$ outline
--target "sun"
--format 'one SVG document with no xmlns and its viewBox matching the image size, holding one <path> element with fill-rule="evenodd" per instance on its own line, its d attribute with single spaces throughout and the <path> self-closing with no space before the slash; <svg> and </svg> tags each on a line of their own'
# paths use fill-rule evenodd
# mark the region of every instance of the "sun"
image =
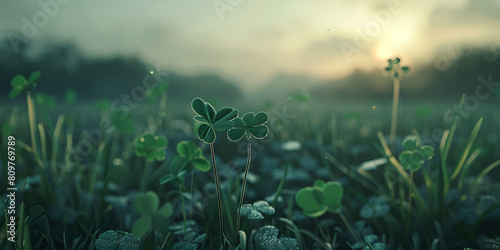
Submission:
<svg viewBox="0 0 500 250">
<path fill-rule="evenodd" d="M 376 56 L 380 59 L 386 59 L 390 58 L 393 52 L 391 48 L 387 46 L 381 45 L 377 47 L 375 51 Z"/>
</svg>

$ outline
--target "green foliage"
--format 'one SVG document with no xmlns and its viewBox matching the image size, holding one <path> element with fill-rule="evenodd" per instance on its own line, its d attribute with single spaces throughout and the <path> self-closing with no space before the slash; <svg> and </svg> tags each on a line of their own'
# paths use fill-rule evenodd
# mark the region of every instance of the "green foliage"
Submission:
<svg viewBox="0 0 500 250">
<path fill-rule="evenodd" d="M 269 131 L 268 127 L 264 125 L 268 119 L 268 115 L 264 112 L 260 112 L 256 114 L 250 112 L 247 113 L 241 118 L 238 117 L 233 120 L 234 124 L 233 128 L 229 129 L 227 133 L 228 138 L 232 141 L 239 141 L 245 134 L 248 141 L 252 136 L 258 139 L 262 139 L 266 137 Z"/>
<path fill-rule="evenodd" d="M 39 79 L 42 73 L 38 70 L 34 70 L 30 75 L 28 79 L 24 76 L 20 74 L 15 75 L 11 81 L 11 86 L 12 88 L 9 94 L 10 99 L 11 98 L 15 98 L 21 93 L 25 91 L 32 91 L 37 85 Z"/>
<path fill-rule="evenodd" d="M 159 198 L 157 194 L 153 191 L 147 191 L 137 195 L 133 202 L 133 209 L 138 213 L 142 215 L 134 224 L 132 228 L 132 234 L 138 237 L 141 237 L 153 229 L 163 232 L 167 228 L 168 219 L 173 213 L 173 206 L 169 203 L 165 203 L 161 208 L 159 205 Z"/>
<path fill-rule="evenodd" d="M 149 88 L 146 92 L 146 94 L 150 100 L 154 99 L 163 94 L 167 93 L 169 84 L 170 83 L 166 81 L 162 81 L 164 82 L 159 83 L 157 87 L 150 89 Z"/>
<path fill-rule="evenodd" d="M 71 104 L 75 103 L 75 102 L 77 98 L 77 94 L 76 90 L 72 89 L 69 89 L 65 92 L 64 97 L 65 101 L 67 104 Z"/>
<path fill-rule="evenodd" d="M 128 135 L 132 134 L 134 131 L 134 118 L 130 112 L 123 114 L 119 112 L 113 112 L 111 119 L 112 125 L 121 133 Z M 107 109 L 110 107 L 108 106 L 105 108 Z M 106 103 L 102 103 L 100 104 L 104 104 Z"/>
<path fill-rule="evenodd" d="M 273 226 L 268 225 L 260 228 L 255 236 L 255 241 L 257 245 L 257 249 L 272 250 L 290 250 L 299 249 L 298 244 L 296 239 L 287 237 L 282 237 L 278 238 L 279 230 Z"/>
<path fill-rule="evenodd" d="M 275 213 L 275 209 L 271 206 L 270 206 L 268 202 L 264 201 L 257 201 L 252 204 L 244 204 L 241 208 L 241 215 L 247 217 L 252 220 L 260 220 L 264 218 L 265 217 L 261 214 L 263 213 L 268 215 L 272 215 Z"/>
<path fill-rule="evenodd" d="M 402 67 L 399 64 L 401 60 L 398 58 L 394 58 L 396 59 L 389 59 L 388 62 L 389 63 L 388 67 L 385 68 L 386 72 L 388 72 L 392 79 L 401 79 L 403 74 L 404 75 L 407 74 L 409 71 L 409 67 L 406 66 Z"/>
<path fill-rule="evenodd" d="M 388 213 L 390 209 L 390 207 L 386 200 L 384 198 L 376 196 L 371 196 L 368 201 L 361 209 L 359 214 L 361 218 L 365 219 L 376 218 L 382 217 Z"/>
<path fill-rule="evenodd" d="M 198 244 L 201 244 L 205 239 L 206 238 L 206 234 L 202 234 L 198 235 L 194 232 L 189 232 L 184 236 L 182 240 L 174 244 L 172 248 L 174 250 L 197 250 L 198 248 Z"/>
<path fill-rule="evenodd" d="M 136 138 L 134 142 L 135 148 L 134 152 L 137 156 L 146 158 L 147 162 L 151 162 L 155 160 L 162 161 L 160 160 L 165 160 L 166 156 L 165 149 L 167 145 L 167 139 L 163 136 L 156 136 L 151 133 L 147 132 L 141 136 Z"/>
<path fill-rule="evenodd" d="M 326 183 L 320 180 L 316 180 L 313 187 L 306 187 L 301 189 L 296 193 L 295 198 L 297 205 L 302 209 L 304 214 L 309 217 L 318 217 L 322 215 L 327 211 L 334 213 L 340 213 L 342 208 L 342 204 L 343 188 L 339 182 L 333 181 Z"/>
<path fill-rule="evenodd" d="M 42 93 L 37 93 L 35 96 L 35 100 L 36 104 L 45 106 L 49 107 L 53 107 L 57 105 L 57 101 L 55 97 L 51 95 L 47 95 Z"/>
<path fill-rule="evenodd" d="M 199 139 L 208 144 L 214 143 L 216 137 L 215 131 L 226 131 L 234 126 L 233 119 L 237 117 L 238 111 L 232 108 L 223 108 L 216 112 L 213 106 L 209 103 L 204 101 L 200 98 L 195 98 L 192 102 L 192 107 L 193 111 L 198 115 L 193 118 L 197 121 L 202 123 L 198 129 L 197 134 Z"/>
<path fill-rule="evenodd" d="M 182 160 L 182 164 L 189 173 L 193 167 L 199 170 L 199 171 L 206 172 L 210 170 L 210 163 L 203 155 L 202 149 L 198 147 L 191 141 L 182 141 L 177 144 L 176 150 L 179 156 Z"/>
<path fill-rule="evenodd" d="M 135 250 L 139 249 L 140 239 L 131 234 L 127 233 L 121 233 L 111 230 L 109 230 L 99 235 L 99 238 L 96 240 L 95 245 L 97 250 Z"/>
<path fill-rule="evenodd" d="M 432 146 L 427 145 L 421 146 L 419 141 L 417 137 L 413 136 L 407 136 L 402 143 L 405 150 L 399 155 L 399 160 L 404 169 L 413 171 L 417 171 L 423 164 L 425 160 L 430 160 L 434 155 L 434 150 Z"/>
<path fill-rule="evenodd" d="M 49 225 L 48 218 L 47 216 L 42 213 L 44 213 L 44 209 L 43 207 L 39 205 L 35 205 L 29 210 L 27 221 L 30 226 L 30 228 L 34 230 L 42 233 L 49 229 Z"/>
</svg>

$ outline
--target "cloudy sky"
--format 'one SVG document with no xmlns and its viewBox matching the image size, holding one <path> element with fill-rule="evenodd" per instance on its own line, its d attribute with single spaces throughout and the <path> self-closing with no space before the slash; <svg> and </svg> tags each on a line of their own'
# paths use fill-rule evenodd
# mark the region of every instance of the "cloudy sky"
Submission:
<svg viewBox="0 0 500 250">
<path fill-rule="evenodd" d="M 356 68 L 367 70 L 384 67 L 383 61 L 389 57 L 400 56 L 409 65 L 423 64 L 432 59 L 436 52 L 452 54 L 455 49 L 463 45 L 495 46 L 500 45 L 500 0 L 423 0 L 419 1 L 343 0 L 288 1 L 284 0 L 142 0 L 3 0 L 0 4 L 0 35 L 6 39 L 19 41 L 21 37 L 33 43 L 44 42 L 60 42 L 77 44 L 86 55 L 93 57 L 120 55 L 133 55 L 152 65 L 160 65 L 161 70 L 177 72 L 188 75 L 204 73 L 215 73 L 239 83 L 247 89 L 263 84 L 277 74 L 304 75 L 320 79 L 341 77 L 350 73 Z"/>
</svg>

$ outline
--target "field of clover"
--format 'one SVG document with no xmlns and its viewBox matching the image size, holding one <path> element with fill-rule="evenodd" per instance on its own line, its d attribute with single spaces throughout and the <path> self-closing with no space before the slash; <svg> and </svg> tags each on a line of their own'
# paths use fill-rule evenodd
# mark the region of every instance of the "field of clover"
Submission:
<svg viewBox="0 0 500 250">
<path fill-rule="evenodd" d="M 231 107 L 217 107 L 216 102 L 195 98 L 178 108 L 172 108 L 165 102 L 169 85 L 166 81 L 148 93 L 148 98 L 130 112 L 111 112 L 109 100 L 102 100 L 90 106 L 75 106 L 77 93 L 68 90 L 62 106 L 50 95 L 36 92 L 36 84 L 44 84 L 43 72 L 35 71 L 28 76 L 18 75 L 12 77 L 10 98 L 20 99 L 27 104 L 0 108 L 0 151 L 2 170 L 0 174 L 0 249 L 99 249 L 176 249 L 472 249 L 500 249 L 500 187 L 498 167 L 500 160 L 498 107 L 483 105 L 479 111 L 466 118 L 455 111 L 450 123 L 443 121 L 443 112 L 464 109 L 466 94 L 454 106 L 401 105 L 399 94 L 404 75 L 410 70 L 397 58 L 389 61 L 385 71 L 394 88 L 394 96 L 385 112 L 371 110 L 359 113 L 320 105 L 303 93 L 291 96 L 283 102 L 286 107 L 262 106 L 262 110 L 240 112 L 237 103 Z M 16 222 L 16 242 L 7 241 L 8 204 L 6 179 L 8 175 L 6 142 L 8 135 L 15 135 L 17 191 Z"/>
</svg>

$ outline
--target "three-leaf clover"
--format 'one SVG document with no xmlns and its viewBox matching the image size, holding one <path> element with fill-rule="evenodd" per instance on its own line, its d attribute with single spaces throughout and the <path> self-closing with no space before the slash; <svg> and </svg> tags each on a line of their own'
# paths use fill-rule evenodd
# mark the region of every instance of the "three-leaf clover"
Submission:
<svg viewBox="0 0 500 250">
<path fill-rule="evenodd" d="M 264 112 L 260 112 L 256 114 L 250 112 L 245 114 L 242 118 L 238 117 L 233 120 L 234 123 L 234 127 L 230 129 L 227 133 L 228 138 L 232 141 L 239 141 L 245 134 L 248 141 L 252 136 L 258 139 L 262 139 L 266 137 L 269 131 L 268 127 L 264 125 L 268 119 L 268 115 Z"/>
<path fill-rule="evenodd" d="M 340 213 L 342 208 L 342 204 L 341 202 L 343 194 L 343 189 L 340 183 L 335 181 L 330 182 L 326 183 L 321 180 L 316 180 L 313 187 L 306 187 L 299 190 L 296 194 L 295 199 L 298 206 L 302 209 L 304 214 L 309 217 L 318 217 L 322 215 L 328 211 L 335 213 Z"/>
<path fill-rule="evenodd" d="M 182 240 L 174 244 L 172 247 L 173 250 L 194 250 L 198 249 L 198 244 L 202 243 L 205 239 L 207 235 L 203 234 L 197 235 L 197 233 L 193 232 L 189 232 L 184 236 Z"/>
<path fill-rule="evenodd" d="M 361 208 L 360 213 L 359 213 L 361 218 L 365 219 L 374 218 L 378 218 L 383 216 L 389 212 L 390 208 L 390 207 L 386 200 L 382 197 L 376 196 L 374 196 L 369 198 L 367 203 Z"/>
<path fill-rule="evenodd" d="M 37 82 L 41 75 L 41 72 L 38 70 L 32 72 L 28 78 L 27 80 L 25 76 L 24 76 L 20 74 L 14 76 L 11 82 L 12 89 L 9 93 L 9 97 L 11 98 L 15 98 L 16 97 L 21 93 L 25 91 L 30 91 L 34 89 L 37 85 Z"/>
<path fill-rule="evenodd" d="M 167 145 L 167 139 L 163 136 L 156 136 L 148 132 L 137 138 L 134 142 L 135 148 L 135 154 L 140 157 L 145 157 L 148 162 L 151 162 L 155 160 L 159 160 L 160 161 L 166 159 L 165 149 Z"/>
<path fill-rule="evenodd" d="M 399 62 L 400 64 L 400 59 L 398 58 L 394 58 L 396 59 L 390 59 L 388 60 L 389 66 L 385 68 L 385 69 L 393 79 L 401 79 L 401 76 L 409 72 L 409 67 L 405 66 L 404 67 L 400 67 Z"/>
<path fill-rule="evenodd" d="M 257 201 L 252 204 L 254 205 L 248 204 L 244 204 L 241 209 L 241 215 L 253 220 L 260 220 L 264 218 L 265 217 L 261 214 L 263 213 L 268 215 L 272 215 L 275 213 L 275 209 L 271 206 L 270 206 L 268 202 L 264 201 Z"/>
<path fill-rule="evenodd" d="M 189 173 L 193 167 L 203 172 L 206 172 L 210 170 L 210 162 L 205 158 L 201 149 L 196 144 L 191 141 L 182 141 L 177 144 L 176 150 L 179 158 L 183 161 L 183 165 Z"/>
<path fill-rule="evenodd" d="M 173 157 L 170 163 L 170 174 L 163 175 L 160 179 L 160 184 L 165 184 L 171 181 L 174 186 L 181 185 L 184 181 L 183 175 L 195 168 L 201 171 L 206 172 L 210 170 L 210 163 L 203 155 L 202 150 L 198 147 L 191 141 L 182 141 L 178 143 L 176 148 L 178 155 Z"/>
<path fill-rule="evenodd" d="M 204 101 L 200 98 L 195 98 L 192 102 L 192 107 L 193 111 L 198 115 L 193 118 L 197 121 L 202 123 L 199 127 L 197 133 L 199 139 L 208 144 L 214 143 L 216 137 L 215 131 L 226 131 L 233 127 L 233 119 L 237 117 L 238 111 L 234 109 L 229 107 L 223 108 L 216 112 L 213 106 L 209 103 Z"/>
<path fill-rule="evenodd" d="M 139 247 L 140 239 L 131 234 L 127 233 L 123 235 L 113 230 L 109 230 L 99 235 L 99 237 L 95 243 L 97 250 L 113 250 L 117 249 L 128 250 L 137 250 Z"/>
<path fill-rule="evenodd" d="M 418 141 L 417 137 L 413 136 L 407 136 L 402 143 L 405 150 L 401 152 L 398 158 L 401 164 L 405 169 L 413 171 L 417 171 L 423 164 L 425 160 L 430 160 L 434 155 L 434 150 L 432 146 L 427 145 L 421 146 L 419 141 Z"/>
<path fill-rule="evenodd" d="M 147 191 L 139 194 L 134 198 L 133 205 L 133 209 L 138 213 L 142 215 L 134 224 L 132 228 L 132 232 L 135 236 L 140 237 L 144 235 L 148 232 L 153 228 L 156 230 L 162 231 L 166 228 L 167 224 L 167 220 L 173 213 L 173 206 L 169 203 L 164 204 L 160 209 L 159 204 L 159 197 L 155 192 L 151 191 Z"/>
<path fill-rule="evenodd" d="M 258 245 L 261 249 L 275 249 L 286 250 L 299 249 L 298 244 L 296 239 L 287 237 L 282 237 L 278 238 L 279 229 L 278 229 L 270 225 L 268 225 L 260 228 L 255 236 L 255 240 Z"/>
</svg>

